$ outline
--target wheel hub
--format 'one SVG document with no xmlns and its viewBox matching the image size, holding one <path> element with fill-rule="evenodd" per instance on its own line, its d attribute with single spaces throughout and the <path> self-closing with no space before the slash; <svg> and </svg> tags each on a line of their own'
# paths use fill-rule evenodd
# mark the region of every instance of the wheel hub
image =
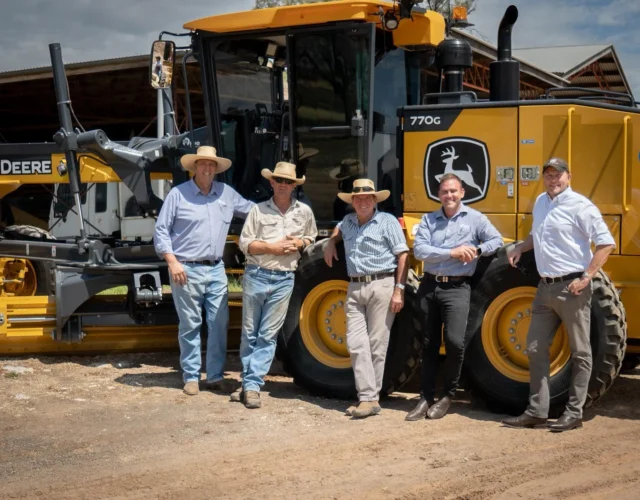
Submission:
<svg viewBox="0 0 640 500">
<path fill-rule="evenodd" d="M 527 336 L 531 320 L 531 308 L 536 291 L 535 287 L 519 287 L 507 291 L 499 295 L 490 305 L 485 315 L 482 326 L 482 339 L 484 350 L 493 366 L 503 374 L 512 379 L 523 382 L 529 382 L 529 364 L 527 346 Z M 549 351 L 551 363 L 551 376 L 557 373 L 570 360 L 570 350 L 565 329 L 562 325 L 555 336 Z"/>
<path fill-rule="evenodd" d="M 303 342 L 308 350 L 317 360 L 326 365 L 336 368 L 347 368 L 351 366 L 346 337 L 346 315 L 345 308 L 348 283 L 341 280 L 331 280 L 316 286 L 305 298 L 301 307 L 300 320 L 300 329 Z"/>
</svg>

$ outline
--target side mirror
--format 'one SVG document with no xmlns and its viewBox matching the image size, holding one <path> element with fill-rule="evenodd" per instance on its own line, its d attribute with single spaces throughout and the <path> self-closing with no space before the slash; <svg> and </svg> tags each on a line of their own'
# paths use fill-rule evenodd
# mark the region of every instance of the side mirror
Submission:
<svg viewBox="0 0 640 500">
<path fill-rule="evenodd" d="M 152 46 L 150 61 L 150 84 L 155 89 L 162 89 L 170 87 L 171 85 L 175 60 L 175 43 L 170 41 L 155 40 Z"/>
</svg>

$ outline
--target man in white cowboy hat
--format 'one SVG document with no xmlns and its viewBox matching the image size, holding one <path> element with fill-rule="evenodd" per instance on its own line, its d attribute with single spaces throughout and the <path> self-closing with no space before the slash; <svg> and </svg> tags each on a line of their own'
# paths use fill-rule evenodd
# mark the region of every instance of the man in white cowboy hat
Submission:
<svg viewBox="0 0 640 500">
<path fill-rule="evenodd" d="M 305 183 L 305 177 L 297 178 L 295 165 L 287 162 L 278 162 L 273 172 L 264 168 L 261 173 L 270 183 L 274 193 L 272 198 L 255 206 L 251 211 L 244 226 L 240 239 L 240 247 L 248 259 L 243 280 L 243 316 L 240 354 L 242 365 L 242 386 L 230 396 L 232 401 L 243 402 L 248 409 L 261 407 L 260 390 L 273 360 L 278 333 L 284 322 L 294 283 L 294 276 L 297 264 L 305 247 L 313 243 L 317 235 L 316 222 L 311 208 L 292 197 L 293 189 Z"/>
<path fill-rule="evenodd" d="M 347 215 L 334 230 L 325 247 L 324 256 L 327 265 L 331 267 L 334 259 L 338 260 L 336 242 L 344 240 L 347 269 L 350 280 L 346 301 L 347 331 L 347 345 L 351 358 L 359 401 L 358 406 L 349 408 L 346 413 L 356 418 L 363 418 L 380 413 L 379 400 L 391 327 L 395 316 L 404 306 L 404 289 L 408 271 L 408 248 L 399 222 L 393 215 L 377 211 L 376 204 L 387 199 L 391 193 L 387 190 L 376 191 L 373 181 L 366 179 L 354 180 L 353 192 L 337 194 L 342 200 L 353 205 L 355 212 Z"/>
<path fill-rule="evenodd" d="M 244 199 L 230 186 L 214 180 L 215 175 L 225 171 L 231 166 L 231 160 L 217 156 L 216 148 L 202 145 L 195 154 L 184 155 L 181 159 L 182 167 L 195 175 L 192 179 L 173 188 L 166 197 L 156 223 L 154 238 L 155 250 L 167 261 L 173 297 L 179 319 L 180 360 L 184 382 L 184 392 L 189 395 L 198 395 L 201 363 L 200 332 L 202 320 L 202 307 L 206 312 L 208 335 L 206 357 L 207 386 L 212 390 L 231 392 L 230 381 L 223 379 L 223 369 L 226 357 L 227 328 L 228 322 L 227 279 L 222 258 L 229 227 L 234 216 L 246 217 L 255 203 Z"/>
</svg>

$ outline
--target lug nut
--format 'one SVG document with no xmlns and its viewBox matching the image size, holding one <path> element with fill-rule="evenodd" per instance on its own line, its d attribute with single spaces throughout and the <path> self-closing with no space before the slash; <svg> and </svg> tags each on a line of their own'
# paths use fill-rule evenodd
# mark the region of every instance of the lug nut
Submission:
<svg viewBox="0 0 640 500">
<path fill-rule="evenodd" d="M 332 329 L 329 327 L 327 327 L 326 330 L 329 334 L 330 333 L 332 332 Z"/>
</svg>

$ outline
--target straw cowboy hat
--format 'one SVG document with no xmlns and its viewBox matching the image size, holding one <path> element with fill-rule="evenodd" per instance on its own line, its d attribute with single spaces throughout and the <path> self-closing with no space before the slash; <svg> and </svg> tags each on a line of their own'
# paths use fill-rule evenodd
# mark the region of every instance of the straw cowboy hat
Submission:
<svg viewBox="0 0 640 500">
<path fill-rule="evenodd" d="M 358 179 L 354 181 L 352 193 L 338 193 L 338 197 L 345 202 L 351 204 L 354 196 L 363 195 L 374 195 L 377 203 L 384 201 L 391 195 L 389 190 L 376 191 L 375 186 L 373 181 L 369 179 Z"/>
<path fill-rule="evenodd" d="M 339 181 L 347 178 L 356 176 L 362 174 L 362 166 L 360 161 L 356 159 L 345 159 L 341 161 L 340 166 L 336 167 L 329 172 L 329 176 L 334 179 Z"/>
<path fill-rule="evenodd" d="M 229 169 L 232 163 L 231 160 L 219 156 L 218 158 L 216 148 L 209 146 L 202 146 L 197 149 L 197 154 L 186 154 L 181 157 L 181 163 L 184 169 L 190 172 L 195 173 L 196 161 L 201 160 L 211 160 L 216 162 L 217 166 L 214 173 L 219 174 Z"/>
<path fill-rule="evenodd" d="M 263 169 L 261 172 L 262 176 L 270 180 L 274 177 L 292 180 L 295 181 L 296 185 L 303 185 L 306 179 L 303 175 L 301 179 L 296 177 L 296 167 L 294 164 L 285 162 L 278 162 L 275 167 L 273 172 L 268 169 Z"/>
<path fill-rule="evenodd" d="M 298 160 L 301 161 L 305 159 L 309 158 L 318 154 L 319 150 L 311 148 L 307 149 L 304 148 L 300 142 L 298 145 Z"/>
</svg>

